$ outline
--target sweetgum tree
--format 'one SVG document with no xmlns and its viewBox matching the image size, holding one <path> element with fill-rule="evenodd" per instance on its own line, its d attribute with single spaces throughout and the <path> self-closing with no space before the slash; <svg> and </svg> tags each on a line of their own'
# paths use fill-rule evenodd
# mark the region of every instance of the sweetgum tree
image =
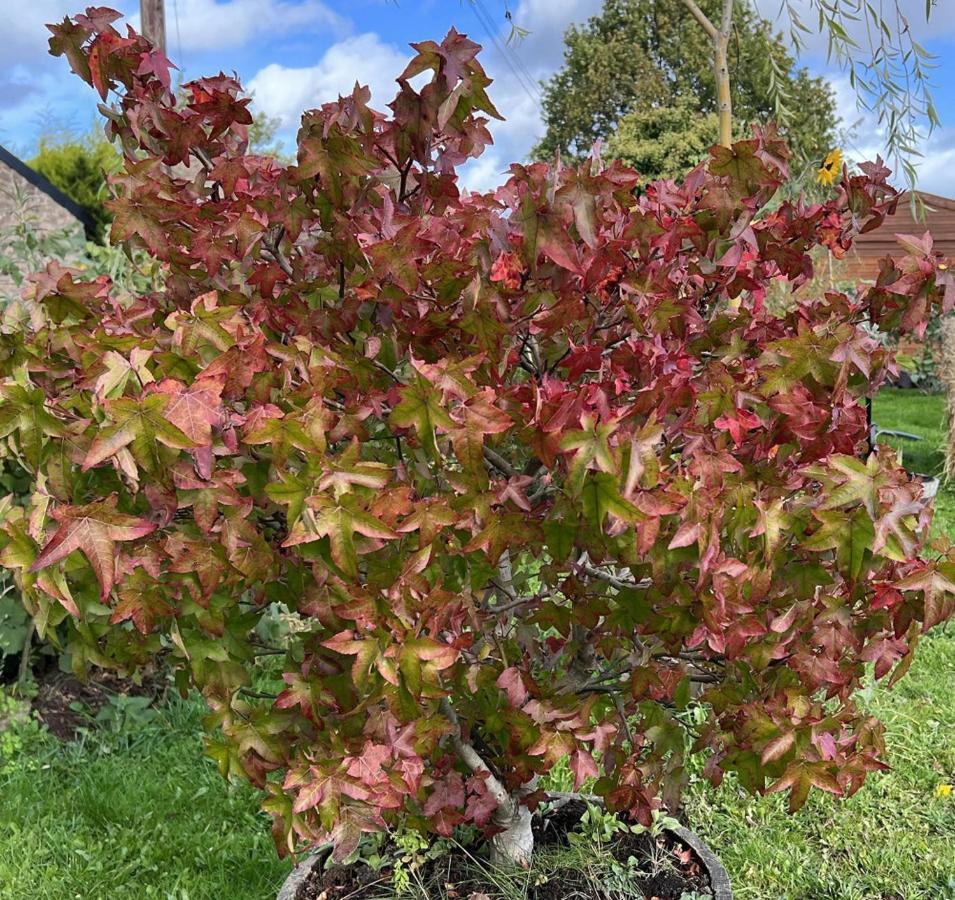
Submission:
<svg viewBox="0 0 955 900">
<path fill-rule="evenodd" d="M 4 554 L 42 631 L 67 630 L 72 663 L 133 670 L 161 656 L 210 704 L 211 752 L 227 775 L 243 775 L 264 790 L 280 848 L 334 841 L 338 858 L 399 817 L 441 835 L 466 822 L 487 830 L 497 860 L 525 861 L 531 851 L 530 810 L 546 796 L 538 780 L 561 760 L 609 806 L 647 822 L 660 803 L 675 804 L 685 776 L 687 733 L 714 783 L 731 771 L 750 792 L 788 791 L 795 810 L 813 786 L 840 796 L 857 790 L 868 772 L 884 767 L 882 728 L 851 701 L 871 662 L 877 677 L 904 673 L 920 634 L 953 613 L 955 554 L 946 541 L 919 557 L 931 512 L 889 449 L 869 453 L 864 398 L 895 370 L 891 352 L 866 331 L 868 321 L 917 333 L 931 313 L 953 306 L 955 283 L 927 239 L 906 239 L 904 259 L 884 262 L 877 284 L 858 298 L 831 291 L 774 318 L 761 305 L 771 282 L 800 286 L 811 278 L 814 247 L 842 256 L 857 233 L 877 226 L 896 201 L 880 163 L 843 175 L 827 203 L 770 202 L 787 177 L 787 150 L 772 129 L 713 153 L 708 165 L 635 193 L 636 173 L 591 159 L 579 167 L 512 166 L 504 186 L 483 196 L 460 191 L 454 167 L 483 151 L 493 110 L 476 45 L 452 30 L 442 43 L 418 43 L 387 115 L 369 109 L 366 88 L 303 115 L 295 166 L 247 154 L 248 101 L 226 75 L 189 82 L 185 102 L 170 92 L 169 63 L 137 34 L 114 29 L 115 12 L 93 9 L 52 27 L 51 48 L 103 97 L 108 134 L 122 148 L 125 169 L 113 179 L 113 239 L 154 254 L 166 267 L 164 288 L 130 299 L 53 263 L 34 279 L 3 328 L 0 436 L 36 480 L 27 509 L 6 507 Z M 277 601 L 301 617 L 301 630 L 285 656 L 285 690 L 273 700 L 247 690 L 258 645 L 252 626 Z M 698 727 L 679 713 L 695 695 L 706 715 Z"/>
</svg>

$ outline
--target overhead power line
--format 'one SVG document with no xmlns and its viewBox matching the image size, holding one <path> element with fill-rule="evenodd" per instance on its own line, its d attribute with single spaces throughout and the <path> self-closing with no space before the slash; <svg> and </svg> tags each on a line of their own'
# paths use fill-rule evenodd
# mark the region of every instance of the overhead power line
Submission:
<svg viewBox="0 0 955 900">
<path fill-rule="evenodd" d="M 533 103 L 539 104 L 541 97 L 541 92 L 537 83 L 518 54 L 509 46 L 500 40 L 493 18 L 482 0 L 469 0 L 470 5 L 479 23 L 491 42 L 514 76 L 522 89 Z"/>
</svg>

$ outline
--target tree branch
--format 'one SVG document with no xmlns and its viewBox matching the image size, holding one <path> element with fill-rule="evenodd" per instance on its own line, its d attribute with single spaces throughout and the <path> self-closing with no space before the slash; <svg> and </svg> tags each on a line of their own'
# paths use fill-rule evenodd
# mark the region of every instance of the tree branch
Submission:
<svg viewBox="0 0 955 900">
<path fill-rule="evenodd" d="M 486 775 L 485 784 L 489 792 L 504 815 L 513 816 L 516 806 L 515 802 L 505 787 L 493 773 L 471 744 L 463 739 L 461 730 L 460 721 L 448 698 L 442 698 L 439 708 L 452 725 L 451 741 L 457 755 L 473 773 Z"/>
<path fill-rule="evenodd" d="M 703 28 L 711 39 L 716 41 L 721 33 L 700 8 L 694 0 L 683 0 L 683 3 Z"/>
<path fill-rule="evenodd" d="M 509 477 L 516 477 L 520 474 L 506 459 L 491 448 L 485 447 L 483 451 L 484 459 L 500 472 Z"/>
<path fill-rule="evenodd" d="M 734 0 L 723 0 L 722 16 L 721 21 L 721 26 L 720 30 L 723 36 L 728 38 L 732 25 L 732 19 Z"/>
<path fill-rule="evenodd" d="M 648 579 L 637 580 L 620 578 L 590 564 L 586 563 L 578 563 L 577 567 L 585 574 L 604 582 L 618 589 L 628 589 L 649 587 L 652 582 Z"/>
<path fill-rule="evenodd" d="M 287 276 L 291 279 L 294 277 L 294 272 L 289 262 L 281 248 L 280 243 L 284 236 L 285 232 L 284 226 L 279 226 L 277 233 L 269 239 L 263 238 L 264 249 L 263 252 L 276 262 Z"/>
<path fill-rule="evenodd" d="M 200 148 L 192 148 L 191 152 L 199 161 L 208 176 L 211 172 L 213 168 L 213 164 L 210 158 L 206 152 Z M 221 185 L 219 181 L 213 180 L 212 193 L 212 197 L 213 201 L 218 202 L 223 199 Z M 188 159 L 186 163 L 188 166 Z"/>
</svg>

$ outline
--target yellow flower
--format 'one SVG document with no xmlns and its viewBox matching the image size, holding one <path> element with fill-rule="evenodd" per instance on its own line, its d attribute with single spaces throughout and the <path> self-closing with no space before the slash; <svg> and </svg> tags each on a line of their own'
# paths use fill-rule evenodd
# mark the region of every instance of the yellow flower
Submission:
<svg viewBox="0 0 955 900">
<path fill-rule="evenodd" d="M 935 795 L 938 797 L 948 797 L 952 795 L 953 791 L 953 784 L 939 784 L 935 790 Z"/>
<path fill-rule="evenodd" d="M 837 148 L 829 152 L 817 174 L 817 180 L 820 184 L 828 186 L 833 184 L 836 180 L 840 173 L 842 165 L 842 151 Z"/>
</svg>

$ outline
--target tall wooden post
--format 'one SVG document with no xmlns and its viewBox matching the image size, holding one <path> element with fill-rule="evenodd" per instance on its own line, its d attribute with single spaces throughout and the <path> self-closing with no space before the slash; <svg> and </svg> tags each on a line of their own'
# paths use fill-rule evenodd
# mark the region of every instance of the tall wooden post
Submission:
<svg viewBox="0 0 955 900">
<path fill-rule="evenodd" d="M 141 22 L 142 34 L 158 49 L 164 54 L 166 53 L 166 34 L 164 0 L 140 0 Z"/>
</svg>

